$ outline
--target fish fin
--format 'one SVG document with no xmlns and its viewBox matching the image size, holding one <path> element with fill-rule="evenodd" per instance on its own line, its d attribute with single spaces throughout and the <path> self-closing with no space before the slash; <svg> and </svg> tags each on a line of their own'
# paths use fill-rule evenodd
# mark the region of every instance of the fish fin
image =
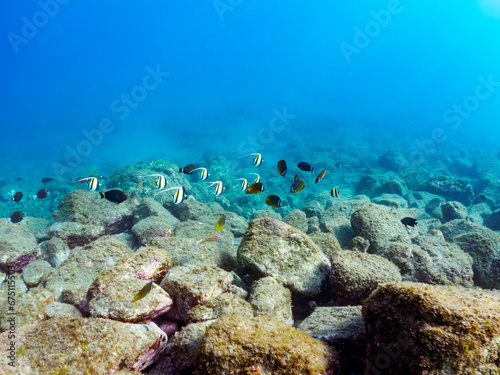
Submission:
<svg viewBox="0 0 500 375">
<path fill-rule="evenodd" d="M 105 194 L 101 192 L 99 193 L 101 197 L 102 198 L 100 199 L 105 198 Z"/>
</svg>

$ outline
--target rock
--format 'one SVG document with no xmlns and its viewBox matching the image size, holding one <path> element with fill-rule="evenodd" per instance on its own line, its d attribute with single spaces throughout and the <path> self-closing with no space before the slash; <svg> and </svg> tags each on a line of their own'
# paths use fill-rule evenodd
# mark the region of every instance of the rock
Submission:
<svg viewBox="0 0 500 375">
<path fill-rule="evenodd" d="M 306 215 L 303 211 L 296 209 L 286 216 L 282 221 L 293 227 L 303 232 L 307 232 L 308 228 Z"/>
<path fill-rule="evenodd" d="M 34 325 L 22 327 L 16 331 L 17 366 L 13 371 L 7 364 L 7 359 L 5 355 L 0 357 L 0 368 L 5 369 L 6 374 L 49 374 L 57 370 L 60 373 L 82 374 L 86 373 L 97 374 L 119 373 L 118 370 L 141 371 L 155 362 L 166 346 L 166 336 L 156 325 L 151 323 L 146 325 L 124 323 L 103 319 L 94 319 L 55 317 L 47 321 Z M 3 353 L 7 351 L 9 340 L 6 333 L 0 334 L 0 347 Z"/>
<path fill-rule="evenodd" d="M 262 218 L 269 217 L 278 220 L 282 220 L 282 219 L 281 215 L 277 212 L 266 209 L 267 210 L 259 210 L 254 213 L 251 218 L 252 220 Z"/>
<path fill-rule="evenodd" d="M 398 195 L 394 194 L 390 194 L 384 193 L 372 199 L 372 202 L 376 204 L 383 205 L 388 207 L 397 208 L 407 208 L 408 206 L 408 202 L 402 197 Z"/>
<path fill-rule="evenodd" d="M 11 305 L 7 303 L 0 304 L 0 333 L 9 330 L 12 321 L 10 319 L 15 318 L 15 327 L 19 328 L 21 325 L 35 323 L 39 321 L 43 321 L 47 319 L 45 312 L 45 307 L 54 302 L 54 295 L 44 288 L 34 288 L 23 294 L 18 293 L 14 296 L 15 300 L 15 304 Z M 15 311 L 15 315 L 11 314 Z M 12 305 L 13 310 L 10 309 Z"/>
<path fill-rule="evenodd" d="M 370 242 L 362 237 L 361 236 L 357 236 L 352 240 L 351 244 L 351 248 L 353 251 L 357 251 L 361 252 L 366 253 L 370 246 Z"/>
<path fill-rule="evenodd" d="M 481 153 L 476 159 L 474 163 L 474 168 L 477 175 L 490 174 L 500 176 L 500 162 L 497 158 L 493 153 Z"/>
<path fill-rule="evenodd" d="M 168 311 L 173 303 L 168 294 L 161 288 L 153 283 L 153 289 L 143 298 L 133 303 L 134 296 L 148 283 L 146 281 L 134 278 L 118 280 L 109 285 L 95 297 L 89 301 L 89 310 L 92 317 L 96 317 L 134 323 L 139 322 L 149 321 L 154 319 Z"/>
<path fill-rule="evenodd" d="M 464 219 L 468 217 L 468 213 L 467 209 L 464 205 L 459 202 L 454 201 L 450 201 L 445 203 L 441 205 L 442 212 L 444 221 L 447 222 L 456 219 Z"/>
<path fill-rule="evenodd" d="M 242 266 L 246 266 L 256 274 L 260 276 L 271 276 L 283 283 L 294 292 L 307 296 L 316 296 L 320 294 L 322 285 L 325 281 L 330 268 L 330 264 L 326 256 L 314 242 L 304 233 L 280 221 L 270 218 L 252 219 L 238 249 L 238 260 Z"/>
<path fill-rule="evenodd" d="M 407 195 L 408 193 L 408 188 L 403 180 L 398 177 L 392 177 L 384 183 L 381 187 L 381 188 L 380 192 L 383 193 L 391 195 L 396 195 L 402 197 Z"/>
<path fill-rule="evenodd" d="M 21 223 L 6 223 L 5 220 L 0 220 L 0 268 L 6 272 L 11 271 L 16 272 L 20 272 L 31 262 L 37 259 L 42 255 L 37 245 L 37 241 L 34 235 L 30 232 L 28 228 Z"/>
<path fill-rule="evenodd" d="M 49 319 L 56 317 L 78 318 L 83 316 L 80 312 L 75 306 L 64 303 L 54 302 L 45 307 L 45 314 L 48 320 Z"/>
<path fill-rule="evenodd" d="M 406 242 L 410 242 L 410 236 L 405 227 L 401 222 L 403 215 L 397 211 L 393 211 L 386 207 L 371 203 L 366 205 L 354 212 L 351 218 L 351 225 L 357 235 L 362 237 L 370 242 L 370 246 L 369 250 L 375 253 L 379 251 L 384 245 L 391 241 Z"/>
<path fill-rule="evenodd" d="M 151 198 L 144 198 L 141 203 L 133 208 L 134 216 L 134 224 L 142 220 L 151 216 L 156 217 L 162 221 L 160 222 L 167 223 L 171 228 L 175 228 L 179 221 L 176 217 L 171 214 L 170 211 L 166 210 L 159 202 Z"/>
<path fill-rule="evenodd" d="M 402 173 L 404 181 L 405 181 L 409 189 L 416 190 L 430 178 L 430 172 L 426 168 L 420 167 L 415 168 L 410 168 L 406 170 Z"/>
<path fill-rule="evenodd" d="M 490 214 L 484 221 L 485 226 L 492 230 L 496 231 L 500 231 L 500 209 L 498 209 Z"/>
<path fill-rule="evenodd" d="M 365 195 L 369 197 L 374 197 L 380 194 L 382 186 L 379 180 L 373 176 L 368 174 L 363 176 L 357 184 L 355 190 L 355 195 L 361 195 L 359 194 Z"/>
<path fill-rule="evenodd" d="M 105 269 L 116 264 L 117 260 L 127 254 L 131 254 L 131 249 L 123 243 L 109 236 L 105 236 L 83 247 L 75 249 L 68 259 L 62 263 L 59 267 L 54 268 L 51 274 L 44 280 L 43 285 L 55 295 L 57 301 L 79 306 L 86 302 L 86 295 L 88 289 L 97 276 Z"/>
<path fill-rule="evenodd" d="M 475 232 L 480 234 L 488 238 L 494 242 L 500 243 L 500 234 L 497 233 L 483 226 L 474 223 L 469 221 L 457 219 L 446 223 L 439 228 L 443 234 L 446 241 L 453 242 L 456 236 L 469 232 Z"/>
<path fill-rule="evenodd" d="M 459 285 L 468 287 L 472 286 L 473 275 L 472 264 L 472 258 L 464 252 L 456 245 L 445 242 L 441 235 L 435 236 L 419 236 L 413 239 L 413 244 L 399 243 L 391 243 L 385 246 L 378 254 L 385 257 L 398 266 L 405 281 L 417 281 L 431 284 L 450 285 Z"/>
<path fill-rule="evenodd" d="M 267 317 L 261 317 L 251 318 L 231 316 L 220 318 L 208 327 L 201 343 L 195 365 L 197 375 L 224 374 L 234 373 L 235 374 L 252 373 L 280 375 L 315 374 L 338 374 L 340 370 L 336 353 L 325 344 L 277 320 Z"/>
<path fill-rule="evenodd" d="M 60 237 L 52 237 L 49 241 L 45 241 L 40 245 L 43 257 L 46 260 L 54 267 L 58 266 L 65 260 L 70 256 L 71 250 Z"/>
<path fill-rule="evenodd" d="M 26 217 L 23 221 L 23 223 L 33 234 L 36 238 L 38 243 L 39 242 L 45 241 L 50 239 L 49 231 L 50 223 L 48 220 L 42 218 L 36 217 Z"/>
<path fill-rule="evenodd" d="M 468 207 L 474 200 L 474 193 L 472 188 L 469 184 L 469 181 L 465 179 L 460 179 L 447 176 L 438 176 L 428 180 L 427 182 L 420 187 L 420 189 L 425 191 L 445 197 L 448 201 L 458 201 Z"/>
<path fill-rule="evenodd" d="M 315 216 L 307 218 L 307 234 L 310 234 L 319 233 L 321 229 L 321 226 L 319 218 Z"/>
<path fill-rule="evenodd" d="M 198 201 L 194 199 L 186 199 L 182 203 L 173 206 L 173 212 L 174 216 L 178 218 L 182 222 L 190 220 L 198 221 L 201 217 L 206 216 L 211 214 L 211 211 L 207 204 Z"/>
<path fill-rule="evenodd" d="M 366 300 L 362 310 L 367 330 L 367 371 L 374 373 L 420 374 L 424 372 L 430 374 L 490 374 L 500 371 L 498 358 L 500 327 L 500 296 L 481 291 L 447 286 L 435 286 L 416 283 L 403 282 L 383 284 Z"/>
<path fill-rule="evenodd" d="M 341 305 L 360 305 L 377 286 L 381 283 L 401 280 L 401 275 L 398 268 L 390 261 L 382 257 L 377 255 L 352 251 L 344 250 L 335 253 L 331 259 L 332 266 L 329 280 L 333 290 L 337 302 Z"/>
<path fill-rule="evenodd" d="M 474 273 L 474 283 L 480 287 L 489 289 L 493 288 L 500 289 L 500 242 L 494 242 L 487 237 L 479 233 L 471 232 L 456 236 L 454 239 L 455 243 L 465 252 L 471 256 L 473 260 L 472 266 Z"/>
<path fill-rule="evenodd" d="M 325 219 L 324 224 L 324 231 L 333 234 L 338 240 L 339 244 L 343 247 L 347 247 L 352 240 L 356 235 L 352 227 L 351 226 L 350 217 L 346 216 L 336 216 L 332 218 Z"/>
<path fill-rule="evenodd" d="M 399 150 L 394 148 L 389 150 L 382 154 L 378 161 L 379 166 L 395 172 L 400 172 L 404 170 L 408 167 L 408 163 L 407 159 L 403 156 Z"/>
<path fill-rule="evenodd" d="M 32 287 L 36 286 L 52 271 L 52 267 L 47 261 L 39 259 L 32 262 L 23 270 L 22 275 L 24 281 L 28 286 Z"/>
<path fill-rule="evenodd" d="M 289 325 L 293 325 L 292 306 L 292 297 L 291 292 L 272 277 L 265 277 L 254 282 L 250 294 L 249 301 L 254 310 L 256 316 L 268 316 L 283 322 Z"/>
<path fill-rule="evenodd" d="M 226 217 L 226 221 L 225 230 L 229 230 L 233 235 L 233 236 L 238 238 L 243 236 L 248 226 L 247 220 L 243 217 L 233 212 L 224 212 L 222 209 L 222 212 L 214 213 L 208 216 L 200 218 L 200 221 L 210 225 L 210 227 L 214 228 L 215 224 L 223 213 Z M 221 232 L 225 234 L 225 231 Z"/>
<path fill-rule="evenodd" d="M 139 244 L 142 246 L 146 245 L 151 242 L 154 237 L 166 237 L 173 236 L 173 229 L 170 225 L 168 221 L 160 217 L 154 216 L 150 216 L 144 219 L 143 219 L 136 224 L 132 227 L 132 232 L 137 239 Z"/>
<path fill-rule="evenodd" d="M 330 233 L 315 233 L 308 236 L 318 245 L 325 255 L 329 258 L 332 256 L 335 251 L 341 251 L 342 247 L 334 234 Z"/>
<path fill-rule="evenodd" d="M 63 197 L 57 210 L 53 214 L 55 222 L 74 222 L 86 225 L 94 225 L 104 229 L 104 234 L 113 234 L 120 233 L 132 227 L 133 221 L 133 211 L 128 201 L 118 204 L 111 202 L 106 199 L 102 199 L 94 192 L 79 190 L 74 190 Z"/>
<path fill-rule="evenodd" d="M 195 265 L 190 267 L 184 266 L 178 266 L 171 269 L 161 283 L 160 286 L 170 295 L 174 302 L 175 314 L 175 319 L 187 321 L 187 312 L 195 306 L 205 304 L 208 299 L 213 298 L 227 291 L 229 286 L 233 280 L 232 274 L 221 269 L 215 266 L 205 265 Z"/>
<path fill-rule="evenodd" d="M 208 299 L 204 305 L 197 305 L 187 312 L 187 317 L 188 323 L 194 323 L 217 319 L 223 316 L 229 315 L 233 315 L 253 317 L 254 315 L 252 307 L 250 304 L 239 296 L 231 293 L 223 293 L 213 298 Z"/>
<path fill-rule="evenodd" d="M 97 239 L 105 233 L 104 227 L 92 224 L 83 224 L 76 222 L 55 222 L 50 228 L 50 236 L 60 238 L 71 250 L 77 246 L 83 246 Z"/>
<path fill-rule="evenodd" d="M 406 195 L 405 198 L 408 202 L 408 207 L 413 208 L 417 208 L 420 212 L 424 211 L 429 214 L 442 203 L 446 201 L 444 198 L 437 195 L 426 192 L 420 191 L 412 191 Z M 431 201 L 433 202 L 432 207 L 428 206 Z M 429 210 L 426 209 L 429 207 Z"/>
</svg>

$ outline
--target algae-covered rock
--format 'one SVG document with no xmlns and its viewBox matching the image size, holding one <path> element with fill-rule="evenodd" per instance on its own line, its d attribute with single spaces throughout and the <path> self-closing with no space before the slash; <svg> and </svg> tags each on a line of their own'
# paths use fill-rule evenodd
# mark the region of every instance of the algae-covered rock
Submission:
<svg viewBox="0 0 500 375">
<path fill-rule="evenodd" d="M 500 372 L 500 364 L 498 355 L 500 348 L 500 295 L 477 290 L 465 289 L 448 286 L 435 286 L 416 283 L 403 282 L 382 284 L 365 302 L 363 308 L 363 315 L 367 330 L 367 371 L 398 374 L 491 374 Z"/>
<path fill-rule="evenodd" d="M 41 256 L 41 252 L 37 246 L 37 241 L 35 237 L 26 226 L 21 223 L 6 223 L 5 220 L 0 220 L 0 268 L 6 271 L 20 272 L 31 262 Z"/>
<path fill-rule="evenodd" d="M 202 339 L 195 365 L 195 374 L 199 375 L 224 374 L 249 374 L 253 373 L 281 375 L 316 374 L 338 374 L 340 369 L 335 351 L 322 342 L 277 320 L 267 317 L 257 317 L 253 318 L 231 316 L 218 319 L 206 329 L 206 333 Z"/>
<path fill-rule="evenodd" d="M 271 276 L 283 283 L 294 292 L 308 296 L 316 296 L 320 294 L 322 285 L 325 281 L 330 267 L 330 263 L 326 256 L 316 244 L 304 233 L 280 221 L 270 218 L 252 219 L 238 250 L 238 259 L 240 264 L 247 267 L 260 276 Z"/>
<path fill-rule="evenodd" d="M 110 236 L 104 236 L 93 242 L 80 248 L 74 250 L 68 259 L 62 263 L 59 267 L 54 268 L 42 284 L 54 294 L 58 302 L 64 302 L 76 305 L 80 305 L 85 302 L 85 299 L 88 289 L 96 277 L 105 269 L 116 264 L 117 260 L 132 252 L 130 248 L 122 242 Z"/>
<path fill-rule="evenodd" d="M 362 177 L 357 184 L 354 192 L 358 195 L 365 195 L 369 197 L 375 197 L 380 193 L 382 185 L 378 179 L 371 175 L 367 174 Z"/>
<path fill-rule="evenodd" d="M 254 317 L 252 305 L 239 296 L 232 293 L 223 293 L 213 298 L 208 299 L 204 305 L 197 305 L 187 312 L 187 319 L 189 323 L 194 323 L 216 319 L 226 315 L 233 315 Z"/>
<path fill-rule="evenodd" d="M 325 255 L 329 258 L 332 256 L 335 251 L 341 251 L 342 247 L 334 234 L 330 233 L 324 233 L 321 232 L 317 233 L 313 233 L 308 236 L 318 245 Z"/>
<path fill-rule="evenodd" d="M 55 317 L 60 317 L 77 318 L 83 316 L 80 312 L 75 306 L 65 303 L 53 302 L 45 307 L 45 313 L 48 320 Z"/>
<path fill-rule="evenodd" d="M 154 324 L 143 325 L 118 322 L 112 320 L 58 317 L 54 317 L 48 321 L 18 329 L 16 333 L 16 368 L 14 369 L 7 365 L 8 359 L 4 354 L 0 358 L 0 367 L 7 375 L 22 374 L 87 374 L 118 374 L 119 370 L 140 371 L 151 365 L 165 349 L 166 343 L 166 335 Z M 0 348 L 6 354 L 9 344 L 8 331 L 0 335 Z"/>
<path fill-rule="evenodd" d="M 474 193 L 469 181 L 465 179 L 461 179 L 449 176 L 437 176 L 430 179 L 418 189 L 445 197 L 448 201 L 457 201 L 464 204 L 465 206 L 469 206 L 474 201 Z"/>
<path fill-rule="evenodd" d="M 487 217 L 484 219 L 485 226 L 492 230 L 499 231 L 500 231 L 500 209 L 495 211 L 494 211 Z"/>
<path fill-rule="evenodd" d="M 334 253 L 331 261 L 332 265 L 330 277 L 330 283 L 335 294 L 336 299 L 340 305 L 360 305 L 377 286 L 381 283 L 401 280 L 401 276 L 398 268 L 390 261 L 380 256 L 372 254 L 344 250 Z"/>
<path fill-rule="evenodd" d="M 134 278 L 120 279 L 109 285 L 90 301 L 88 305 L 91 316 L 96 317 L 116 320 L 124 322 L 135 322 L 151 320 L 168 311 L 173 303 L 168 294 L 161 288 L 153 283 L 153 289 L 143 298 L 135 302 L 133 301 L 134 297 L 148 282 Z"/>
<path fill-rule="evenodd" d="M 56 222 L 50 226 L 50 234 L 51 236 L 60 238 L 71 250 L 77 246 L 82 246 L 95 240 L 105 233 L 104 227 L 100 225 L 90 224 L 84 224 L 77 222 L 67 221 L 69 222 Z"/>
<path fill-rule="evenodd" d="M 283 219 L 283 223 L 284 222 L 293 227 L 303 232 L 307 232 L 308 228 L 307 219 L 306 214 L 302 211 L 298 209 L 294 210 Z"/>
<path fill-rule="evenodd" d="M 455 237 L 469 232 L 473 232 L 481 234 L 483 236 L 488 238 L 494 242 L 500 243 L 500 235 L 494 231 L 483 226 L 466 220 L 456 219 L 446 223 L 442 225 L 439 229 L 443 234 L 446 241 L 453 242 Z"/>
<path fill-rule="evenodd" d="M 62 262 L 68 258 L 71 252 L 71 250 L 61 238 L 57 237 L 52 237 L 51 239 L 40 244 L 41 249 L 43 258 L 49 262 L 53 267 L 59 266 Z"/>
<path fill-rule="evenodd" d="M 215 266 L 209 265 L 195 265 L 190 267 L 184 266 L 178 266 L 171 269 L 162 281 L 160 285 L 171 297 L 174 301 L 175 317 L 182 321 L 187 321 L 187 312 L 195 306 L 205 304 L 209 299 L 217 296 L 227 291 L 233 280 L 232 274 Z"/>
<path fill-rule="evenodd" d="M 12 305 L 8 303 L 4 303 L 0 304 L 0 332 L 6 331 L 10 328 L 13 317 L 15 320 L 15 327 L 20 327 L 21 325 L 33 323 L 46 320 L 45 307 L 54 302 L 54 297 L 52 293 L 44 288 L 34 288 L 26 293 L 21 294 L 17 292 L 13 297 L 16 302 Z M 4 301 L 8 301 L 6 297 Z"/>
<path fill-rule="evenodd" d="M 136 223 L 144 219 L 152 216 L 156 217 L 162 221 L 167 223 L 170 227 L 174 228 L 180 221 L 174 216 L 157 201 L 151 198 L 144 198 L 139 204 L 133 207 L 134 217 L 134 222 Z"/>
<path fill-rule="evenodd" d="M 39 259 L 32 262 L 23 270 L 22 275 L 24 281 L 28 286 L 32 287 L 36 286 L 52 271 L 52 267 L 46 260 Z"/>
<path fill-rule="evenodd" d="M 462 203 L 455 201 L 451 201 L 443 204 L 441 206 L 442 213 L 444 221 L 447 222 L 456 219 L 465 219 L 469 215 L 466 207 Z"/>
<path fill-rule="evenodd" d="M 290 291 L 272 277 L 265 277 L 254 282 L 250 294 L 249 301 L 254 310 L 255 316 L 266 316 L 274 318 L 283 322 L 289 325 L 293 325 L 292 306 L 292 296 Z"/>
<path fill-rule="evenodd" d="M 132 227 L 132 232 L 137 239 L 140 245 L 145 245 L 149 243 L 154 237 L 162 237 L 173 236 L 173 229 L 170 224 L 167 220 L 160 217 L 154 216 L 150 216 L 140 221 Z"/>
</svg>

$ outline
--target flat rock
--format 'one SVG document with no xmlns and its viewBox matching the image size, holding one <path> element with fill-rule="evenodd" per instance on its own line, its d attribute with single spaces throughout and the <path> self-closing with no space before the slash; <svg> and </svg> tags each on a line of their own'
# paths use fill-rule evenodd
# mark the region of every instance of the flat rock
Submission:
<svg viewBox="0 0 500 375">
<path fill-rule="evenodd" d="M 82 317 L 82 315 L 78 309 L 75 306 L 64 303 L 54 302 L 45 307 L 45 314 L 48 319 L 56 317 L 60 317 L 75 318 Z"/>
</svg>

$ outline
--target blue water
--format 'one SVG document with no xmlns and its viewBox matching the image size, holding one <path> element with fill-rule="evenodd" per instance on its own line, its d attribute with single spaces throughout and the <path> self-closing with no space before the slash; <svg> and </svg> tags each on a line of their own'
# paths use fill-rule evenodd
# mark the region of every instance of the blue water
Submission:
<svg viewBox="0 0 500 375">
<path fill-rule="evenodd" d="M 411 1 L 329 2 L 220 0 L 207 2 L 125 1 L 108 3 L 73 0 L 43 0 L 39 2 L 3 2 L 0 15 L 2 69 L 0 91 L 2 135 L 0 143 L 0 177 L 9 185 L 17 177 L 38 179 L 45 176 L 71 180 L 87 167 L 107 176 L 120 167 L 143 160 L 160 159 L 173 160 L 183 165 L 220 154 L 231 160 L 245 152 L 262 152 L 271 162 L 294 155 L 292 144 L 310 148 L 312 157 L 323 146 L 345 145 L 333 154 L 341 158 L 346 149 L 355 157 L 358 148 L 369 149 L 373 140 L 379 140 L 375 153 L 383 152 L 381 145 L 402 147 L 416 154 L 421 164 L 435 152 L 461 149 L 496 150 L 500 145 L 500 48 L 500 2 L 492 0 L 463 2 L 451 1 Z"/>
</svg>

